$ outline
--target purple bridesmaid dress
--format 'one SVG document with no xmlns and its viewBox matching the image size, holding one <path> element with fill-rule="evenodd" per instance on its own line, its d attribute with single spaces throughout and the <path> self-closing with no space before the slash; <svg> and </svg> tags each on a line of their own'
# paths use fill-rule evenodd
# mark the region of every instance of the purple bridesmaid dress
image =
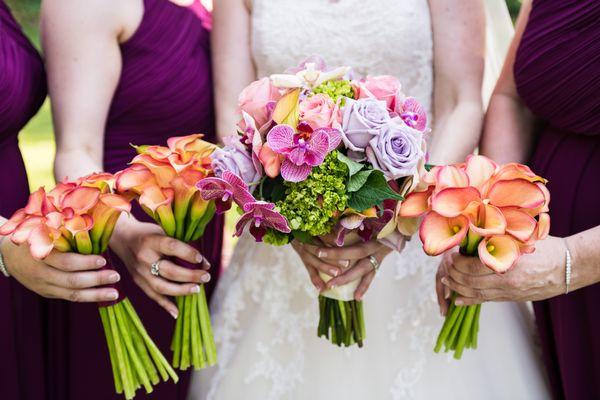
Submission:
<svg viewBox="0 0 600 400">
<path fill-rule="evenodd" d="M 529 20 L 517 53 L 514 70 L 518 93 L 530 109 L 543 123 L 538 135 L 536 147 L 530 163 L 534 171 L 547 178 L 552 197 L 550 206 L 552 219 L 551 234 L 560 237 L 568 236 L 600 225 L 600 0 L 534 0 Z M 555 399 L 600 399 L 600 283 L 535 304 L 536 318 Z"/>
<path fill-rule="evenodd" d="M 205 132 L 207 141 L 215 141 L 213 99 L 210 60 L 209 33 L 202 24 L 199 1 L 189 8 L 178 6 L 166 0 L 144 0 L 144 17 L 139 27 L 132 37 L 121 46 L 122 60 L 122 74 L 111 105 L 106 125 L 104 148 L 104 169 L 112 173 L 125 168 L 136 152 L 130 144 L 165 144 L 169 137 Z M 53 366 L 52 397 L 58 400 L 97 400 L 122 399 L 115 392 L 106 344 L 98 313 L 94 304 L 71 304 L 64 302 L 58 306 L 52 307 L 50 311 L 52 345 L 55 351 L 49 363 Z M 167 358 L 171 360 L 170 342 L 175 321 L 171 316 L 143 293 L 132 281 L 124 266 L 121 266 L 122 286 L 144 322 L 147 329 Z M 214 288 L 220 265 L 222 237 L 222 219 L 216 218 L 205 233 L 200 249 L 212 264 L 210 289 Z M 180 383 L 176 385 L 171 382 L 159 384 L 148 398 L 166 400 L 186 399 L 190 372 L 179 372 Z M 134 212 L 137 219 L 151 221 L 138 207 Z M 146 398 L 143 388 L 135 399 Z"/>
<path fill-rule="evenodd" d="M 15 210 L 24 206 L 27 200 L 29 192 L 27 178 L 17 139 L 18 133 L 40 107 L 46 95 L 46 85 L 43 65 L 40 56 L 23 34 L 4 2 L 0 0 L 0 183 L 2 187 L 0 194 L 0 215 L 9 218 Z M 44 328 L 45 300 L 21 285 L 14 278 L 6 279 L 0 275 L 0 397 L 9 400 L 38 400 L 44 398 L 45 388 Z"/>
</svg>

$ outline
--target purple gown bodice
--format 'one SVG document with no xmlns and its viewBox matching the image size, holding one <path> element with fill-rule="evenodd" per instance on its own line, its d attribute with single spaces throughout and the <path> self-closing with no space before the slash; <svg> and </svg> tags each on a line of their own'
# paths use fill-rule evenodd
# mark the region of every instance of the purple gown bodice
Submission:
<svg viewBox="0 0 600 400">
<path fill-rule="evenodd" d="M 540 122 L 536 137 L 535 149 L 531 159 L 531 168 L 549 180 L 548 187 L 551 192 L 551 235 L 565 237 L 600 225 L 600 0 L 534 0 L 528 22 L 516 55 L 514 70 L 515 81 L 519 95 Z M 595 284 L 568 294 L 535 303 L 536 319 L 555 398 L 572 400 L 600 398 L 600 284 Z M 584 267 L 575 263 L 572 268 Z"/>
</svg>

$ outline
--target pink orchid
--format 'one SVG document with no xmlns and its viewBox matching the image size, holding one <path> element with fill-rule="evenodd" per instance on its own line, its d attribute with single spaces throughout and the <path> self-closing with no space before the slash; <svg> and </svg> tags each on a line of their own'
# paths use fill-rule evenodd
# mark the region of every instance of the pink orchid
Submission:
<svg viewBox="0 0 600 400">
<path fill-rule="evenodd" d="M 334 229 L 335 237 L 335 242 L 337 246 L 343 246 L 346 234 L 355 230 L 363 242 L 369 241 L 391 221 L 394 215 L 394 208 L 385 208 L 382 214 L 378 216 L 377 207 L 372 207 L 361 212 L 358 212 L 350 208 L 344 211 L 343 216 Z"/>
<path fill-rule="evenodd" d="M 396 111 L 402 120 L 410 127 L 422 132 L 425 131 L 427 122 L 427 115 L 424 109 L 420 103 L 415 99 L 411 97 L 408 97 L 401 103 L 396 106 L 397 110 Z"/>
<path fill-rule="evenodd" d="M 233 201 L 241 207 L 248 203 L 255 202 L 256 200 L 249 191 L 248 186 L 244 183 L 242 179 L 229 171 L 224 171 L 221 178 L 215 177 L 211 177 L 205 178 L 199 181 L 196 186 L 200 191 L 201 195 L 204 200 L 215 200 L 217 213 L 221 214 L 230 209 Z"/>
<path fill-rule="evenodd" d="M 338 146 L 341 141 L 341 134 L 337 129 L 325 128 L 320 128 L 313 131 L 307 123 L 299 123 L 297 133 L 291 126 L 283 124 L 275 126 L 267 135 L 267 143 L 274 152 L 286 156 L 281 166 L 281 176 L 286 180 L 292 182 L 300 182 L 307 178 L 313 167 L 321 164 L 327 154 Z"/>
<path fill-rule="evenodd" d="M 262 201 L 247 202 L 243 207 L 244 213 L 240 218 L 236 225 L 236 229 L 235 236 L 241 236 L 245 227 L 248 223 L 252 223 L 249 229 L 251 234 L 255 237 L 256 241 L 261 242 L 268 228 L 274 229 L 284 233 L 289 233 L 291 230 L 286 219 L 278 212 L 274 210 L 275 204 Z"/>
</svg>

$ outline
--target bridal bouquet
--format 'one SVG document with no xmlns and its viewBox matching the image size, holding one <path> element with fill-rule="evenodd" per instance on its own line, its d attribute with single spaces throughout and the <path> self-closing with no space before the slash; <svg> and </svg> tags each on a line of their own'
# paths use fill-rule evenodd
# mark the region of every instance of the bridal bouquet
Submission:
<svg viewBox="0 0 600 400">
<path fill-rule="evenodd" d="M 202 135 L 197 134 L 183 137 L 173 137 L 168 140 L 168 147 L 158 146 L 137 146 L 138 155 L 133 159 L 129 168 L 117 173 L 117 189 L 123 193 L 132 193 L 146 213 L 159 224 L 167 235 L 185 242 L 197 241 L 203 234 L 206 227 L 215 214 L 215 205 L 213 201 L 204 200 L 196 187 L 197 182 L 212 174 L 210 156 L 216 147 L 212 144 L 201 140 Z M 177 303 L 179 311 L 171 347 L 173 351 L 173 366 L 185 370 L 192 366 L 197 369 L 216 364 L 216 350 L 204 286 L 200 285 L 200 293 L 177 297 Z M 174 260 L 177 264 L 192 268 L 196 267 L 183 260 Z"/>
<path fill-rule="evenodd" d="M 114 178 L 111 174 L 102 173 L 89 175 L 74 182 L 61 182 L 47 194 L 43 187 L 32 193 L 26 206 L 18 211 L 0 229 L 0 234 L 9 235 L 16 244 L 28 243 L 34 258 L 43 259 L 53 250 L 86 254 L 103 254 L 106 259 L 110 260 L 106 251 L 112 232 L 121 213 L 130 211 L 130 200 L 126 197 L 113 192 Z M 148 394 L 153 391 L 153 385 L 160 383 L 160 376 L 165 381 L 170 377 L 177 383 L 178 377 L 148 334 L 132 305 L 125 296 L 112 302 L 99 304 L 99 310 L 106 337 L 115 385 L 117 393 L 123 393 L 127 399 L 132 399 L 137 389 L 143 385 Z"/>
<path fill-rule="evenodd" d="M 546 180 L 534 174 L 527 166 L 514 163 L 499 166 L 491 160 L 482 156 L 470 155 L 464 164 L 434 167 L 424 175 L 416 191 L 407 196 L 400 209 L 400 217 L 414 218 L 423 216 L 419 231 L 424 250 L 429 255 L 435 256 L 459 245 L 461 254 L 479 257 L 482 263 L 498 274 L 502 274 L 512 268 L 522 254 L 534 252 L 535 242 L 548 236 L 550 221 L 548 211 L 550 195 L 545 185 Z M 455 359 L 460 359 L 465 348 L 476 348 L 481 305 L 457 306 L 452 302 L 434 350 L 438 353 L 444 345 L 445 351 L 453 350 Z"/>
<path fill-rule="evenodd" d="M 350 70 L 347 66 L 328 70 L 322 60 L 314 58 L 283 74 L 274 75 L 251 83 L 239 96 L 240 121 L 237 134 L 227 138 L 223 148 L 215 150 L 211 157 L 215 176 L 203 179 L 198 184 L 204 199 L 216 201 L 217 211 L 222 212 L 235 203 L 241 211 L 235 234 L 240 236 L 247 225 L 256 240 L 275 245 L 285 245 L 294 239 L 307 243 L 320 243 L 336 246 L 385 237 L 396 230 L 395 209 L 403 191 L 409 188 L 425 158 L 426 115 L 418 102 L 402 93 L 398 79 L 390 76 L 370 76 L 361 80 L 349 79 Z M 362 302 L 353 300 L 357 282 L 322 292 L 319 299 L 320 311 L 318 335 L 326 337 L 338 346 L 363 345 L 365 332 Z M 323 280 L 328 281 L 332 277 L 322 274 Z"/>
</svg>

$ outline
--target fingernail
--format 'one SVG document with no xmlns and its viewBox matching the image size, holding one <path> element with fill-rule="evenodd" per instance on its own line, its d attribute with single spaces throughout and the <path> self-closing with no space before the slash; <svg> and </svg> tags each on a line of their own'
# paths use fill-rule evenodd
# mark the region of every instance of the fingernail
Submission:
<svg viewBox="0 0 600 400">
<path fill-rule="evenodd" d="M 200 291 L 200 287 L 197 285 L 193 286 L 190 290 L 190 293 L 194 293 L 193 294 L 201 292 Z"/>
<path fill-rule="evenodd" d="M 327 252 L 323 250 L 319 250 L 318 253 L 318 257 L 321 258 L 327 257 Z"/>
<path fill-rule="evenodd" d="M 447 277 L 446 279 L 445 277 L 441 279 L 442 284 L 446 285 L 447 287 L 449 284 L 449 280 L 448 282 Z"/>
<path fill-rule="evenodd" d="M 330 272 L 331 275 L 335 277 L 336 276 L 338 275 L 338 270 L 334 269 L 331 269 Z"/>
<path fill-rule="evenodd" d="M 169 312 L 171 316 L 175 319 L 177 319 L 178 315 L 178 313 L 179 312 L 175 311 L 170 310 Z"/>
<path fill-rule="evenodd" d="M 196 260 L 198 263 L 202 263 L 204 260 L 204 258 L 199 252 L 196 256 Z"/>
<path fill-rule="evenodd" d="M 119 281 L 120 279 L 120 275 L 117 273 L 113 273 L 109 275 L 108 280 L 110 283 L 114 283 Z"/>
<path fill-rule="evenodd" d="M 118 292 L 115 290 L 113 291 L 108 292 L 106 296 L 107 300 L 114 300 L 118 299 Z"/>
<path fill-rule="evenodd" d="M 338 264 L 344 268 L 348 267 L 350 263 L 349 260 L 340 260 Z"/>
<path fill-rule="evenodd" d="M 96 265 L 99 267 L 105 266 L 107 262 L 105 262 L 107 261 L 103 258 L 96 260 Z"/>
<path fill-rule="evenodd" d="M 209 282 L 211 278 L 209 274 L 203 274 L 201 277 L 201 281 L 205 282 Z"/>
<path fill-rule="evenodd" d="M 464 301 L 460 300 L 456 300 L 455 303 L 457 305 L 462 306 L 464 303 Z"/>
</svg>

